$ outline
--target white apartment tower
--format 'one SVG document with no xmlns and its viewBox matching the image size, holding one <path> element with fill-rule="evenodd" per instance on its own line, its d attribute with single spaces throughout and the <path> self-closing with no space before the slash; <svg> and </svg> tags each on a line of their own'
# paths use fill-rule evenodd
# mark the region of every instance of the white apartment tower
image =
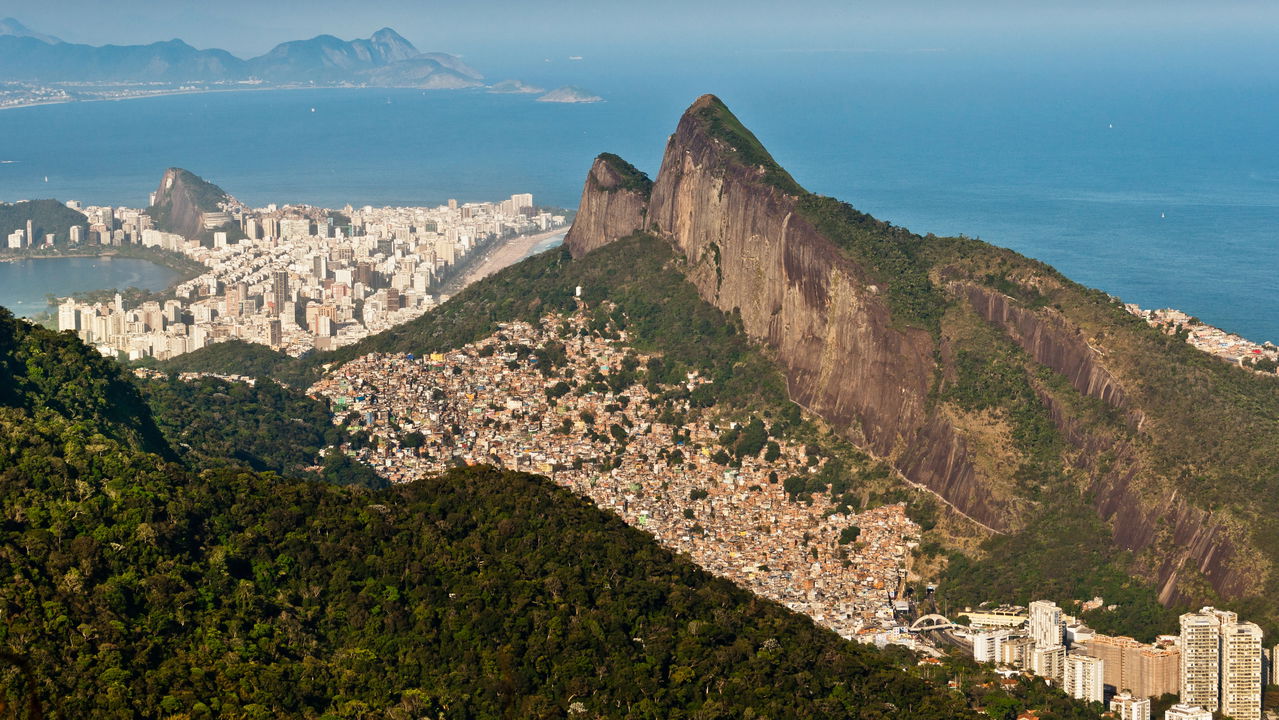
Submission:
<svg viewBox="0 0 1279 720">
<path fill-rule="evenodd" d="M 1240 623 L 1235 613 L 1204 606 L 1200 611 L 1181 615 L 1181 700 L 1184 705 L 1196 706 L 1240 720 L 1260 720 L 1262 684 L 1262 632 L 1255 624 L 1247 622 Z"/>
<path fill-rule="evenodd" d="M 1262 677 L 1261 657 L 1262 649 L 1262 632 L 1256 624 L 1249 622 L 1237 623 L 1223 623 L 1221 631 L 1221 713 L 1236 720 L 1261 720 Z"/>
<path fill-rule="evenodd" d="M 1137 698 L 1126 692 L 1117 695 L 1112 698 L 1109 705 L 1110 711 L 1116 715 L 1119 720 L 1150 720 L 1151 712 L 1151 703 L 1149 698 Z"/>
<path fill-rule="evenodd" d="M 1088 702 L 1104 702 L 1104 661 L 1099 658 L 1080 654 L 1065 655 L 1063 674 L 1063 689 L 1069 696 Z"/>
<path fill-rule="evenodd" d="M 533 207 L 533 195 L 528 193 L 514 194 L 510 197 L 513 214 L 518 214 L 521 209 Z"/>
<path fill-rule="evenodd" d="M 1211 712 L 1219 710 L 1220 644 L 1220 631 L 1224 613 L 1208 606 L 1199 611 L 1180 615 L 1181 648 L 1180 699 L 1183 705 L 1201 707 Z M 1232 612 L 1229 619 L 1234 620 Z"/>
<path fill-rule="evenodd" d="M 1064 624 L 1062 620 L 1062 611 L 1054 602 L 1039 600 L 1030 603 L 1028 624 L 1029 636 L 1034 640 L 1037 647 L 1046 648 L 1063 645 Z"/>
<path fill-rule="evenodd" d="M 1051 647 L 1042 647 L 1034 646 L 1030 668 L 1034 674 L 1061 684 L 1065 669 L 1066 648 L 1059 644 Z"/>
<path fill-rule="evenodd" d="M 1012 630 L 1006 629 L 988 630 L 975 633 L 971 636 L 973 648 L 974 661 L 988 663 L 995 663 L 1000 662 L 1003 655 L 1003 647 L 1012 634 Z"/>
</svg>

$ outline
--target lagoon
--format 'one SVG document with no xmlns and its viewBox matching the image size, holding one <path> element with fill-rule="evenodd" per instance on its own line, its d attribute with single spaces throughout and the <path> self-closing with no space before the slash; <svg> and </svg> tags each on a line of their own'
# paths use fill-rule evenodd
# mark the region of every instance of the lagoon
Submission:
<svg viewBox="0 0 1279 720">
<path fill-rule="evenodd" d="M 0 263 L 0 305 L 23 317 L 31 317 L 48 309 L 46 294 L 65 296 L 75 293 L 102 289 L 136 287 L 149 290 L 162 290 L 179 278 L 179 272 L 142 259 L 101 256 L 94 257 L 27 258 Z"/>
</svg>

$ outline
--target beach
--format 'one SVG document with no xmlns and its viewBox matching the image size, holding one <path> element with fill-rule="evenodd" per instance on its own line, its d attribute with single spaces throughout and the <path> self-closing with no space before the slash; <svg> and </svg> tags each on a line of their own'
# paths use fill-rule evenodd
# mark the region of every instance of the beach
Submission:
<svg viewBox="0 0 1279 720">
<path fill-rule="evenodd" d="M 544 249 L 551 246 L 548 241 L 558 237 L 562 238 L 567 232 L 566 227 L 540 233 L 514 237 L 485 253 L 473 267 L 461 276 L 450 281 L 444 289 L 444 294 L 450 295 L 475 282 L 491 275 L 534 254 L 541 245 Z"/>
</svg>

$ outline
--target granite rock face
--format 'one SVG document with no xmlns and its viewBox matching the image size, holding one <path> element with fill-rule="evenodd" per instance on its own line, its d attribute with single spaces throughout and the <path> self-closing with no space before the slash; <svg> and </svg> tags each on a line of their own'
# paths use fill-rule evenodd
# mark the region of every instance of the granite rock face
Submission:
<svg viewBox="0 0 1279 720">
<path fill-rule="evenodd" d="M 645 175 L 616 156 L 604 154 L 596 158 L 589 172 L 575 221 L 564 241 L 573 257 L 579 257 L 593 250 L 644 228 L 651 182 Z"/>
<path fill-rule="evenodd" d="M 894 320 L 884 287 L 797 212 L 803 190 L 774 166 L 742 161 L 761 157 L 762 147 L 734 147 L 706 118 L 720 116 L 737 123 L 716 97 L 702 96 L 688 109 L 668 142 L 652 193 L 619 190 L 624 180 L 611 162 L 597 159 L 588 177 L 579 213 L 566 242 L 575 258 L 640 229 L 668 239 L 687 259 L 687 275 L 704 299 L 727 312 L 739 312 L 746 332 L 767 344 L 785 373 L 791 398 L 860 446 L 889 461 L 911 483 L 930 490 L 955 509 L 994 532 L 1017 528 L 1015 509 L 992 490 L 1000 479 L 984 477 L 971 444 L 930 396 L 939 377 L 948 373 L 949 348 L 930 331 Z M 1119 410 L 1129 429 L 1117 436 L 1094 434 L 1045 392 L 1040 396 L 1062 436 L 1074 447 L 1071 462 L 1085 474 L 1096 512 L 1111 524 L 1116 543 L 1143 559 L 1141 574 L 1157 584 L 1163 603 L 1185 601 L 1179 582 L 1192 570 L 1226 599 L 1254 592 L 1256 580 L 1239 569 L 1247 540 L 1204 509 L 1193 506 L 1167 482 L 1151 477 L 1130 439 L 1140 433 L 1144 418 L 1115 374 L 1070 319 L 1050 308 L 1030 309 L 993 290 L 961 277 L 944 285 L 949 302 L 965 304 L 1021 347 L 1033 361 L 1062 374 L 1079 394 L 1099 400 Z M 737 137 L 755 138 L 742 128 Z"/>
<path fill-rule="evenodd" d="M 147 210 L 159 230 L 180 235 L 188 239 L 198 238 L 204 230 L 205 213 L 216 213 L 220 211 L 219 204 L 231 201 L 231 197 L 220 188 L 181 168 L 169 168 L 165 172 L 154 196 L 154 202 Z"/>
</svg>

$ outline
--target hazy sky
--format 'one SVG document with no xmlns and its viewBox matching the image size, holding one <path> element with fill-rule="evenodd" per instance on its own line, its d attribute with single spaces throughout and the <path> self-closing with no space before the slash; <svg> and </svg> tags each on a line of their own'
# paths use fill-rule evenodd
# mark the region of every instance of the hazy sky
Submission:
<svg viewBox="0 0 1279 720">
<path fill-rule="evenodd" d="M 1100 38 L 1144 40 L 1163 35 L 1216 36 L 1234 33 L 1253 36 L 1279 28 L 1279 3 L 1263 0 L 1224 3 L 1199 0 L 982 0 L 975 2 L 901 0 L 862 2 L 855 0 L 563 0 L 542 3 L 535 0 L 317 0 L 295 1 L 251 0 L 0 0 L 0 17 L 13 16 L 33 28 L 74 42 L 132 44 L 179 37 L 198 47 L 221 47 L 243 57 L 262 53 L 278 42 L 328 33 L 347 39 L 364 37 L 382 26 L 392 26 L 421 49 L 500 55 L 613 48 L 643 62 L 644 53 L 701 44 L 720 51 L 841 50 L 925 47 L 950 44 L 1016 42 L 1032 38 Z"/>
</svg>

